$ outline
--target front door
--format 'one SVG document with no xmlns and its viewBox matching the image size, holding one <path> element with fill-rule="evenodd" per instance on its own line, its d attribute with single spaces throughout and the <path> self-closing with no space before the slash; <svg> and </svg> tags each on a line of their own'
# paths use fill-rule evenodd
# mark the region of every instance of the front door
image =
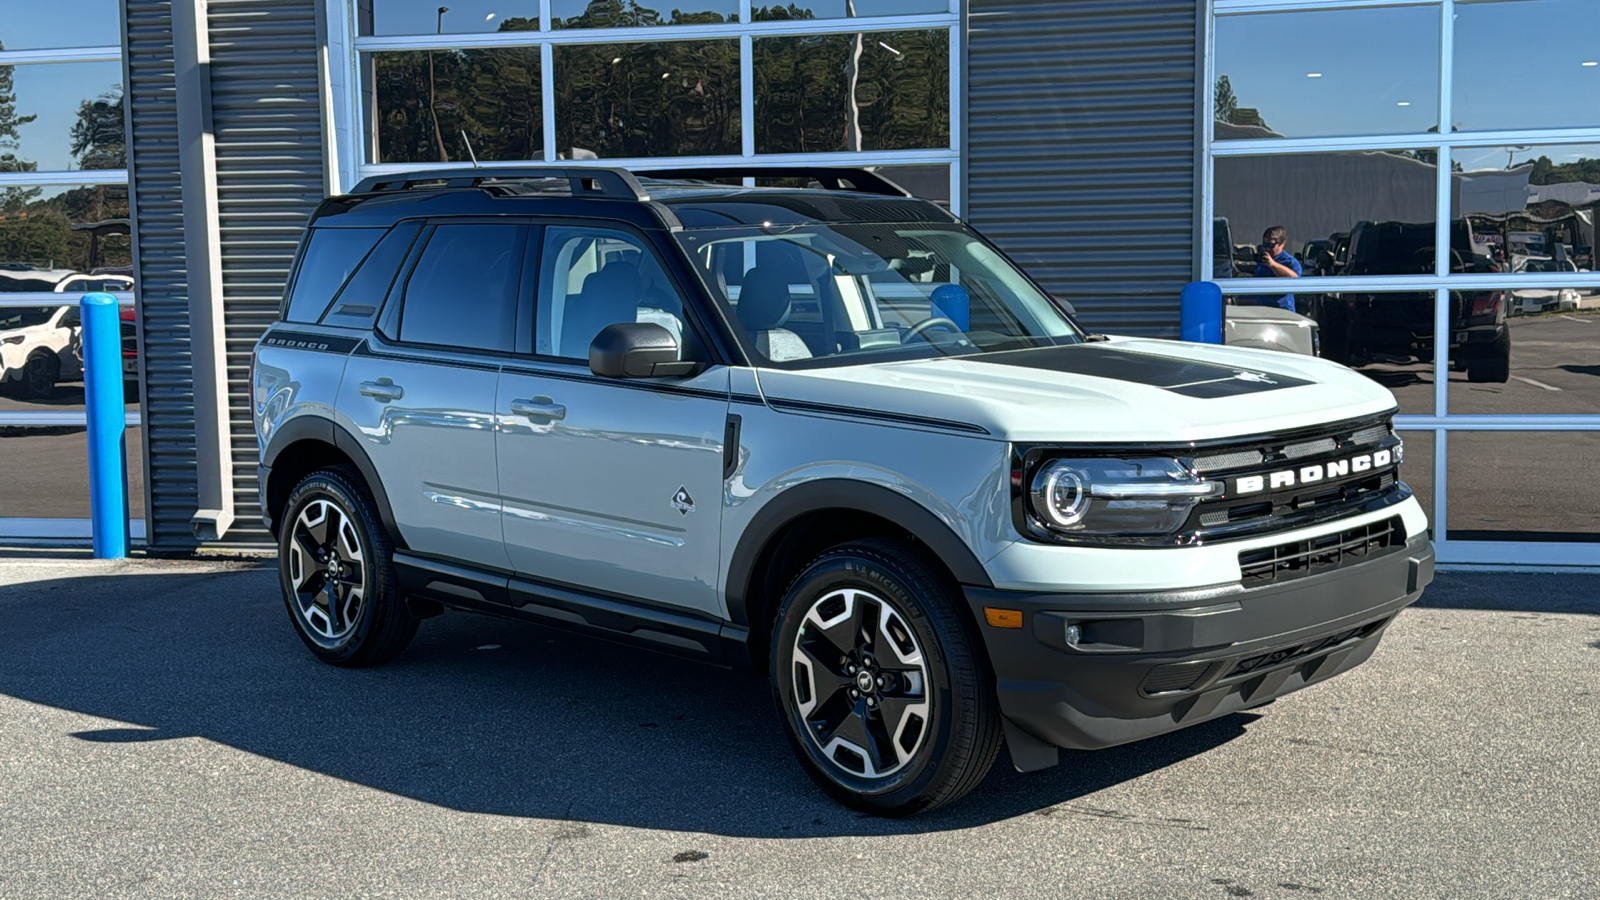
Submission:
<svg viewBox="0 0 1600 900">
<path fill-rule="evenodd" d="M 657 322 L 677 334 L 689 358 L 701 351 L 683 315 L 682 296 L 642 237 L 606 227 L 550 227 L 544 230 L 535 331 L 535 357 L 503 369 L 496 402 L 499 477 L 505 542 L 515 571 L 539 581 L 567 584 L 716 614 L 723 462 L 722 445 L 728 410 L 728 369 L 718 366 L 692 378 L 612 379 L 594 376 L 587 367 L 588 345 L 604 326 L 618 322 Z"/>
</svg>

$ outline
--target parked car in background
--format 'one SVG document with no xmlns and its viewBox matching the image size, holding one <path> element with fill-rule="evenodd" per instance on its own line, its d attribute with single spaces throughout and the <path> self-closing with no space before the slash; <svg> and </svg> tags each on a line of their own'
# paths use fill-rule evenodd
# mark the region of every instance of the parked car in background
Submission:
<svg viewBox="0 0 1600 900">
<path fill-rule="evenodd" d="M 62 293 L 63 305 L 43 305 L 36 307 L 0 308 L 0 383 L 27 399 L 49 398 L 57 383 L 77 381 L 82 379 L 81 336 L 79 314 L 75 304 L 78 295 L 93 292 L 131 292 L 135 280 L 126 274 L 106 272 L 83 273 L 68 269 L 37 267 L 13 263 L 0 265 L 0 295 L 20 293 Z M 132 309 L 126 306 L 122 311 L 124 344 L 123 367 L 126 378 L 137 378 L 137 345 L 131 341 Z"/>
<path fill-rule="evenodd" d="M 1411 292 L 1347 292 L 1319 295 L 1312 301 L 1310 313 L 1321 328 L 1323 355 L 1350 366 L 1360 366 L 1378 360 L 1431 361 L 1435 337 L 1434 293 L 1430 290 Z M 1451 364 L 1466 371 L 1470 382 L 1505 382 L 1509 379 L 1510 334 L 1506 324 L 1507 308 L 1500 290 L 1450 291 L 1448 343 Z M 1422 275 L 1435 273 L 1435 224 L 1391 222 L 1361 222 L 1351 231 L 1349 252 L 1338 275 Z M 1501 267 L 1477 248 L 1464 221 L 1457 220 L 1451 225 L 1450 272 L 1493 274 Z"/>
<path fill-rule="evenodd" d="M 1572 288 L 1520 288 L 1509 291 L 1509 314 L 1522 315 L 1553 311 L 1577 310 L 1581 305 L 1581 296 L 1579 290 Z M 1551 257 L 1518 255 L 1511 258 L 1511 272 L 1518 274 L 1565 274 L 1578 272 L 1577 266 L 1570 260 L 1558 260 Z"/>
<path fill-rule="evenodd" d="M 44 306 L 17 308 L 0 308 L 0 382 L 22 397 L 43 400 L 52 394 L 57 382 L 81 380 L 82 363 L 78 309 L 74 306 Z"/>
<path fill-rule="evenodd" d="M 1311 356 L 1319 355 L 1320 344 L 1318 323 L 1314 319 L 1274 306 L 1230 305 L 1224 307 L 1224 343 L 1230 346 L 1274 350 Z"/>
</svg>

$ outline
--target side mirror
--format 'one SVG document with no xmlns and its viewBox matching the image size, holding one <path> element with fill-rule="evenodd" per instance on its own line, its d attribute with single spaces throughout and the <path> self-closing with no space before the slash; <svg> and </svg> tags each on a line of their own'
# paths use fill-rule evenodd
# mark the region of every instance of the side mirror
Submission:
<svg viewBox="0 0 1600 900">
<path fill-rule="evenodd" d="M 592 342 L 589 351 L 589 367 L 594 374 L 614 378 L 637 378 L 690 375 L 699 370 L 700 364 L 681 360 L 677 341 L 669 330 L 657 323 L 617 323 L 605 327 Z"/>
</svg>

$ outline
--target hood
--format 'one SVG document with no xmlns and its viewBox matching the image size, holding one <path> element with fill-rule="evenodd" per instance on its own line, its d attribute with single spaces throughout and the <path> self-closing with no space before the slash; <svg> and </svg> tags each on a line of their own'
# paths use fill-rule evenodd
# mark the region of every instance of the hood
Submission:
<svg viewBox="0 0 1600 900">
<path fill-rule="evenodd" d="M 1148 339 L 1116 338 L 1102 342 L 1000 353 L 805 370 L 759 370 L 760 388 L 770 404 L 779 410 L 800 412 L 838 406 L 900 420 L 933 419 L 1006 441 L 1123 444 L 1131 442 L 1180 443 L 1228 438 L 1299 428 L 1379 414 L 1396 407 L 1392 393 L 1368 378 L 1330 361 L 1278 352 Z"/>
</svg>

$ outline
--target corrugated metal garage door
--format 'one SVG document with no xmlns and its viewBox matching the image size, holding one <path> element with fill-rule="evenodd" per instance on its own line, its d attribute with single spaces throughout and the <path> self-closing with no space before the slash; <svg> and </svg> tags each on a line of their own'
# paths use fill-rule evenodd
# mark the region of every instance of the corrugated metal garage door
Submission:
<svg viewBox="0 0 1600 900">
<path fill-rule="evenodd" d="M 1087 326 L 1099 331 L 1177 336 L 1179 290 L 1192 278 L 1195 201 L 1196 0 L 970 0 L 968 16 L 965 168 L 968 218 L 1057 295 L 1074 303 Z"/>
<path fill-rule="evenodd" d="M 212 62 L 211 95 L 214 121 L 236 516 L 225 540 L 228 544 L 271 542 L 261 522 L 255 469 L 258 453 L 250 416 L 248 379 L 251 348 L 275 318 L 300 232 L 324 194 L 317 56 L 317 33 L 313 0 L 208 0 Z"/>
<path fill-rule="evenodd" d="M 144 375 L 144 437 L 150 525 L 147 538 L 151 546 L 193 545 L 188 521 L 196 509 L 195 468 L 195 434 L 179 165 L 177 110 L 169 0 L 126 0 L 130 187 L 133 202 L 137 306 L 140 325 L 140 354 Z"/>
<path fill-rule="evenodd" d="M 232 546 L 266 545 L 270 539 L 260 522 L 255 473 L 256 449 L 251 423 L 247 380 L 251 348 L 275 315 L 300 231 L 324 192 L 314 0 L 209 0 L 207 8 L 211 50 L 211 96 L 216 157 L 236 519 L 222 543 Z M 193 395 L 190 380 L 170 16 L 169 0 L 127 0 L 134 190 L 138 204 L 139 266 L 148 388 L 147 411 L 153 548 L 176 549 L 195 546 L 188 522 L 196 507 Z"/>
</svg>

